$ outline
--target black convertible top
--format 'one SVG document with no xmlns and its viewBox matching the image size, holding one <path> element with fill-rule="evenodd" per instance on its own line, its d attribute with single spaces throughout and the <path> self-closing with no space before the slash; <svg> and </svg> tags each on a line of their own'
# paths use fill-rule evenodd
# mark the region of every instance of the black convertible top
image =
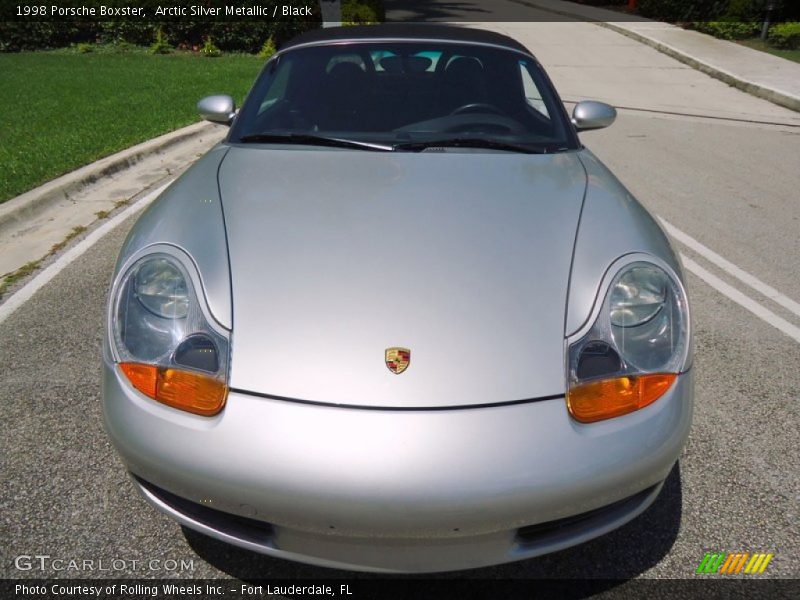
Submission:
<svg viewBox="0 0 800 600">
<path fill-rule="evenodd" d="M 304 44 L 315 43 L 335 42 L 345 40 L 392 39 L 396 38 L 413 40 L 417 39 L 436 40 L 489 44 L 500 46 L 530 54 L 529 50 L 515 40 L 507 36 L 489 31 L 458 26 L 423 24 L 388 23 L 377 25 L 336 27 L 315 29 L 298 36 L 282 46 L 281 51 Z"/>
</svg>

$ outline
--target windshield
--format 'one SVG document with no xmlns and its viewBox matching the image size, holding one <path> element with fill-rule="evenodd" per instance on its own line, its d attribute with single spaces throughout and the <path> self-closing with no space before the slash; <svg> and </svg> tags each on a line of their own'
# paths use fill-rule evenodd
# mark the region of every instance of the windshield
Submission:
<svg viewBox="0 0 800 600">
<path fill-rule="evenodd" d="M 552 86 L 535 60 L 519 52 L 477 45 L 416 41 L 355 43 L 297 48 L 273 60 L 259 77 L 231 131 L 230 142 L 316 144 L 371 149 L 383 146 L 396 150 L 419 151 L 437 143 L 444 147 L 479 148 L 512 151 L 554 152 L 579 147 Z"/>
</svg>

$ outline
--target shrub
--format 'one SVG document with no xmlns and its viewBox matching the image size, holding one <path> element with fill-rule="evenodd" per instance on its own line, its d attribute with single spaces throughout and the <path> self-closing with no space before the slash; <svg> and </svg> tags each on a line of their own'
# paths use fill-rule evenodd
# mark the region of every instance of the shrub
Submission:
<svg viewBox="0 0 800 600">
<path fill-rule="evenodd" d="M 98 24 L 101 26 L 100 36 L 103 43 L 117 44 L 121 42 L 127 42 L 135 45 L 146 46 L 150 45 L 158 28 L 158 24 L 151 22 L 132 19 L 127 21 L 105 21 Z"/>
<path fill-rule="evenodd" d="M 210 36 L 207 36 L 203 45 L 200 49 L 200 55 L 207 57 L 216 57 L 221 56 L 222 52 L 213 42 Z"/>
<path fill-rule="evenodd" d="M 258 53 L 265 39 L 273 34 L 275 23 L 263 22 L 213 22 L 208 30 L 208 34 L 212 35 L 215 42 L 220 48 L 226 51 L 241 51 L 251 53 Z"/>
<path fill-rule="evenodd" d="M 728 4 L 727 0 L 698 0 L 694 1 L 684 0 L 639 0 L 638 11 L 643 16 L 658 20 L 676 22 L 687 22 L 698 21 L 720 17 L 726 9 Z"/>
<path fill-rule="evenodd" d="M 800 3 L 795 0 L 638 0 L 638 11 L 643 16 L 663 21 L 680 22 L 717 21 L 723 20 L 745 22 L 763 22 L 768 6 L 772 6 L 771 20 L 791 21 L 800 18 Z"/>
<path fill-rule="evenodd" d="M 573 0 L 576 2 L 582 4 L 593 6 L 602 6 L 623 5 L 627 5 L 629 0 Z"/>
<path fill-rule="evenodd" d="M 736 20 L 750 22 L 757 22 L 763 19 L 766 9 L 766 0 L 729 0 L 728 5 L 725 11 L 725 16 L 731 18 L 727 20 Z"/>
<path fill-rule="evenodd" d="M 94 48 L 93 44 L 83 42 L 75 45 L 75 48 L 77 52 L 82 54 L 89 53 L 93 52 Z"/>
<path fill-rule="evenodd" d="M 0 44 L 4 52 L 15 52 L 26 50 L 47 49 L 65 47 L 82 42 L 93 42 L 97 39 L 99 31 L 99 24 L 95 22 L 26 22 L 0 21 Z"/>
<path fill-rule="evenodd" d="M 384 0 L 359 0 L 361 4 L 364 4 L 370 7 L 373 11 L 376 17 L 376 21 L 381 22 L 385 21 L 385 13 Z M 604 2 L 611 3 L 611 0 L 601 0 Z"/>
<path fill-rule="evenodd" d="M 149 52 L 152 54 L 167 54 L 171 52 L 172 48 L 167 40 L 166 36 L 163 30 L 160 26 L 156 33 L 156 40 L 150 47 Z"/>
<path fill-rule="evenodd" d="M 271 35 L 264 43 L 259 51 L 257 56 L 262 59 L 269 59 L 274 55 L 277 49 Z"/>
<path fill-rule="evenodd" d="M 136 47 L 135 45 L 129 42 L 125 41 L 119 41 L 114 43 L 114 47 L 121 53 L 127 53 L 133 51 Z"/>
<path fill-rule="evenodd" d="M 371 6 L 351 0 L 343 3 L 341 9 L 341 17 L 343 25 L 367 25 L 379 23 L 379 18 L 375 11 Z"/>
<path fill-rule="evenodd" d="M 732 20 L 712 21 L 694 22 L 693 25 L 696 30 L 709 34 L 721 39 L 730 40 L 746 39 L 756 35 L 760 32 L 761 25 L 756 22 L 741 22 Z"/>
<path fill-rule="evenodd" d="M 779 48 L 794 49 L 800 48 L 800 22 L 788 22 L 779 24 L 770 28 L 768 35 L 768 43 Z"/>
</svg>

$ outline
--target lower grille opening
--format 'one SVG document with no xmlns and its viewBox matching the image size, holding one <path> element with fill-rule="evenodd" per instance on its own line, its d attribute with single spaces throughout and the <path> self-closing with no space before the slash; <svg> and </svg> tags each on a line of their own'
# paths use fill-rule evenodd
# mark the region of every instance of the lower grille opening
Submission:
<svg viewBox="0 0 800 600">
<path fill-rule="evenodd" d="M 608 505 L 572 516 L 520 528 L 517 533 L 517 541 L 522 544 L 539 542 L 543 539 L 554 534 L 561 534 L 570 533 L 591 526 L 594 522 L 611 520 L 635 510 L 656 488 L 657 484 L 640 492 Z"/>
<path fill-rule="evenodd" d="M 262 545 L 267 544 L 272 545 L 273 527 L 267 522 L 237 515 L 209 507 L 180 497 L 138 477 L 133 475 L 138 483 L 162 502 L 177 512 L 212 529 L 242 540 Z M 516 540 L 521 545 L 538 543 L 551 536 L 575 533 L 600 521 L 608 521 L 632 512 L 658 487 L 658 483 L 640 492 L 608 505 L 572 516 L 520 528 L 517 532 Z"/>
<path fill-rule="evenodd" d="M 239 539 L 262 545 L 271 541 L 273 534 L 273 529 L 270 523 L 229 513 L 193 502 L 176 495 L 138 477 L 133 475 L 137 482 L 145 489 L 174 510 L 199 523 Z"/>
</svg>

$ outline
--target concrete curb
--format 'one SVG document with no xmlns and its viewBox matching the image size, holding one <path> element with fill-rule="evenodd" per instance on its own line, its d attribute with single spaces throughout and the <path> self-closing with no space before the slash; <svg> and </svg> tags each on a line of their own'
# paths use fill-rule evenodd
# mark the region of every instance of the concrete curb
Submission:
<svg viewBox="0 0 800 600">
<path fill-rule="evenodd" d="M 582 20 L 607 28 L 648 46 L 714 78 L 743 91 L 794 111 L 800 112 L 800 99 L 780 91 L 745 79 L 699 59 L 683 51 L 623 26 L 619 20 L 619 15 L 610 11 L 587 5 L 576 4 L 574 8 L 572 6 L 560 8 L 533 0 L 510 0 L 513 2 L 562 16 Z M 660 23 L 642 17 L 629 17 L 635 22 L 647 22 Z"/>
<path fill-rule="evenodd" d="M 744 79 L 722 69 L 701 61 L 667 44 L 660 42 L 614 23 L 598 21 L 594 24 L 607 28 L 651 47 L 689 66 L 725 83 L 750 94 L 767 100 L 775 104 L 800 113 L 800 98 L 794 97 L 774 89 Z"/>
<path fill-rule="evenodd" d="M 59 177 L 43 185 L 0 204 L 0 236 L 9 225 L 17 224 L 42 212 L 55 203 L 65 200 L 86 186 L 131 167 L 145 158 L 165 150 L 174 145 L 213 131 L 215 125 L 205 122 L 200 122 L 152 139 L 102 159 Z"/>
</svg>

